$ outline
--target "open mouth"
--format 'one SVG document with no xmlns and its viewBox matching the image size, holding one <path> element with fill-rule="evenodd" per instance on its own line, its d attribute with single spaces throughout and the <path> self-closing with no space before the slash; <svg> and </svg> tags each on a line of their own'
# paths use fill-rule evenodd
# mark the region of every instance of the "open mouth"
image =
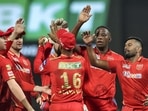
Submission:
<svg viewBox="0 0 148 111">
<path fill-rule="evenodd" d="M 97 44 L 103 44 L 103 41 L 97 41 Z"/>
</svg>

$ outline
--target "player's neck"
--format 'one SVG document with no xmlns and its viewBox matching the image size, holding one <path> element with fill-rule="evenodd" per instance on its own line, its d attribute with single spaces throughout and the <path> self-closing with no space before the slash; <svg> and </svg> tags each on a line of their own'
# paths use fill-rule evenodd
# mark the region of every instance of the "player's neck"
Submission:
<svg viewBox="0 0 148 111">
<path fill-rule="evenodd" d="M 131 57 L 127 59 L 129 61 L 133 63 L 137 61 L 139 59 L 140 55 L 136 55 L 133 57 Z"/>
<path fill-rule="evenodd" d="M 73 51 L 71 50 L 62 50 L 62 54 L 66 55 L 67 56 L 72 56 L 73 55 Z"/>
<path fill-rule="evenodd" d="M 20 51 L 16 50 L 12 48 L 10 48 L 10 51 L 16 55 L 16 56 L 20 57 Z"/>
<path fill-rule="evenodd" d="M 103 54 L 107 53 L 109 49 L 108 47 L 96 47 L 99 52 Z"/>
</svg>

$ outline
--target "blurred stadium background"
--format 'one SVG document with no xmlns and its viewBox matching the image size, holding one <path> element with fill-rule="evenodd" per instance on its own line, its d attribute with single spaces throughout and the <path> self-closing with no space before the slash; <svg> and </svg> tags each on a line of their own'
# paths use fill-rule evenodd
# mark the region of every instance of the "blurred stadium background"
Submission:
<svg viewBox="0 0 148 111">
<path fill-rule="evenodd" d="M 102 25 L 108 26 L 112 34 L 112 42 L 110 45 L 113 50 L 123 55 L 123 48 L 124 42 L 127 37 L 132 35 L 137 36 L 142 38 L 144 42 L 144 48 L 143 55 L 147 57 L 148 53 L 147 49 L 148 45 L 147 43 L 148 41 L 148 0 L 0 0 L 0 29 L 5 31 L 9 27 L 14 25 L 16 20 L 21 17 L 25 19 L 26 33 L 24 40 L 24 46 L 22 52 L 25 55 L 33 62 L 33 60 L 36 54 L 37 48 L 37 41 L 40 36 L 44 35 L 46 36 L 49 31 L 49 27 L 51 20 L 58 18 L 63 18 L 68 21 L 69 28 L 72 29 L 75 24 L 77 20 L 78 15 L 84 6 L 90 5 L 92 9 L 91 12 L 92 16 L 90 20 L 82 26 L 80 32 L 87 30 L 91 30 L 93 34 L 96 27 Z M 119 84 L 117 84 L 117 92 L 116 97 L 118 105 L 120 111 L 121 105 L 121 101 L 122 99 Z M 38 75 L 34 75 L 35 83 L 40 85 L 40 78 Z M 38 106 L 33 99 L 33 104 L 36 109 L 36 111 L 40 111 Z M 79 44 L 84 44 L 81 40 L 80 33 L 77 40 Z"/>
</svg>

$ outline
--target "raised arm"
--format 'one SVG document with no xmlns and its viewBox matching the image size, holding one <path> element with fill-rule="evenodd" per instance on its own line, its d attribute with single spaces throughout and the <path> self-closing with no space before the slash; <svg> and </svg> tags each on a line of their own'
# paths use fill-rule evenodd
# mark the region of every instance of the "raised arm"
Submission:
<svg viewBox="0 0 148 111">
<path fill-rule="evenodd" d="M 45 40 L 46 37 L 42 36 L 44 37 L 39 38 L 38 43 L 38 48 L 36 56 L 34 59 L 33 68 L 34 73 L 39 74 L 43 73 L 41 71 L 43 67 L 44 62 L 48 57 L 52 48 L 52 45 L 49 41 L 45 43 L 44 44 Z"/>
<path fill-rule="evenodd" d="M 14 27 L 11 28 L 13 29 L 10 28 L 7 33 L 9 33 L 9 30 L 11 34 L 8 38 L 8 40 L 13 40 L 20 34 L 21 34 L 25 33 L 24 20 L 21 18 L 19 18 L 16 22 Z M 13 31 L 13 32 L 12 33 L 12 31 Z"/>
<path fill-rule="evenodd" d="M 62 18 L 59 19 L 53 20 L 52 19 L 50 26 L 50 33 L 48 35 L 51 39 L 53 41 L 56 43 L 58 43 L 59 42 L 56 34 L 58 32 L 56 31 L 62 28 L 66 30 L 70 30 L 68 29 L 68 25 L 67 21 Z"/>
<path fill-rule="evenodd" d="M 87 51 L 91 65 L 93 65 L 93 66 L 107 70 L 109 70 L 109 67 L 108 62 L 103 60 L 97 59 L 96 55 L 92 47 L 92 43 L 94 39 L 95 36 L 90 34 L 90 31 L 87 31 L 82 33 L 82 38 L 85 44 L 86 44 L 87 50 Z"/>
<path fill-rule="evenodd" d="M 79 15 L 78 20 L 76 24 L 72 30 L 71 32 L 76 35 L 75 36 L 76 38 L 77 35 L 79 30 L 83 24 L 89 20 L 91 16 L 90 13 L 91 9 L 90 5 L 86 5 L 88 6 L 85 6 L 82 10 Z"/>
</svg>

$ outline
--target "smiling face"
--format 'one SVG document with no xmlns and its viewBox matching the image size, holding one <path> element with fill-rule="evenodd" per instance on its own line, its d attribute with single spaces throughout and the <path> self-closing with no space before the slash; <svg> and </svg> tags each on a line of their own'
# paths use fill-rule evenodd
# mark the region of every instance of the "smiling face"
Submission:
<svg viewBox="0 0 148 111">
<path fill-rule="evenodd" d="M 20 35 L 13 41 L 11 48 L 11 50 L 14 50 L 19 52 L 22 48 L 23 44 L 23 37 L 24 36 Z"/>
<path fill-rule="evenodd" d="M 104 48 L 108 47 L 109 43 L 111 40 L 110 31 L 109 33 L 108 29 L 101 27 L 103 28 L 99 28 L 95 31 L 96 39 L 96 46 L 98 49 L 103 48 Z"/>
</svg>

